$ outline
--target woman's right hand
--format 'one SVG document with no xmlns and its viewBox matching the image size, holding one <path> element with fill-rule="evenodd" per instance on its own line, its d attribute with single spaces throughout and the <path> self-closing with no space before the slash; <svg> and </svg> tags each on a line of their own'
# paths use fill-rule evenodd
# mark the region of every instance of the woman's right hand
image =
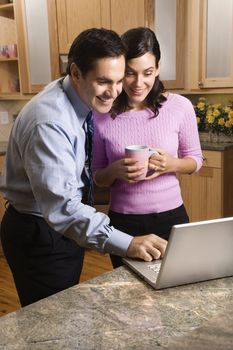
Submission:
<svg viewBox="0 0 233 350">
<path fill-rule="evenodd" d="M 107 187 L 111 186 L 114 182 L 117 179 L 125 181 L 129 183 L 136 183 L 140 180 L 136 180 L 136 178 L 144 173 L 143 169 L 145 169 L 141 166 L 138 166 L 136 160 L 131 158 L 123 158 L 121 159 L 116 161 L 110 164 L 106 167 L 105 168 L 96 170 L 94 174 L 94 180 L 98 187 Z"/>
<path fill-rule="evenodd" d="M 111 176 L 115 176 L 116 179 L 118 179 L 126 181 L 130 183 L 135 183 L 139 181 L 135 179 L 138 177 L 144 174 L 144 167 L 140 166 L 137 165 L 137 160 L 130 158 L 124 158 L 114 162 L 109 165 L 109 169 Z"/>
</svg>

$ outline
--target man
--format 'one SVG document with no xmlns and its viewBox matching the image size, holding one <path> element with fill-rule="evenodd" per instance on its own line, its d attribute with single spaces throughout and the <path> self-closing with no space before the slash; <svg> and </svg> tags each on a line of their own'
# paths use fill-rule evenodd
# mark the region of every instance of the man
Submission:
<svg viewBox="0 0 233 350">
<path fill-rule="evenodd" d="M 5 167 L 0 188 L 9 203 L 1 225 L 1 236 L 4 253 L 11 269 L 22 306 L 27 305 L 78 283 L 82 268 L 85 247 L 90 247 L 99 251 L 112 253 L 122 256 L 136 257 L 146 260 L 150 260 L 164 254 L 166 242 L 154 235 L 134 238 L 109 226 L 109 219 L 104 213 L 98 213 L 84 201 L 85 185 L 90 179 L 85 172 L 86 150 L 86 134 L 88 134 L 88 125 L 86 121 L 90 116 L 90 111 L 108 112 L 114 100 L 121 92 L 125 66 L 124 49 L 118 35 L 113 31 L 94 28 L 83 32 L 74 40 L 69 53 L 67 76 L 51 83 L 25 106 L 15 122 L 9 141 Z"/>
</svg>

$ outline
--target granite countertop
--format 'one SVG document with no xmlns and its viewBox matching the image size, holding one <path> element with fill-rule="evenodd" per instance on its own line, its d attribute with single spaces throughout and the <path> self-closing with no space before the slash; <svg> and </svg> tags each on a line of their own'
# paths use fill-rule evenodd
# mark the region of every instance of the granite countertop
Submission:
<svg viewBox="0 0 233 350">
<path fill-rule="evenodd" d="M 203 349 L 220 349 L 229 350 L 233 348 L 233 277 L 226 278 L 156 291 L 124 266 L 113 271 L 59 293 L 0 318 L 0 349 L 21 350 L 58 350 L 63 349 L 97 350 L 132 349 L 136 350 L 153 349 Z"/>
<path fill-rule="evenodd" d="M 202 150 L 207 150 L 218 151 L 222 151 L 230 149 L 233 149 L 233 143 L 229 142 L 230 143 L 221 143 L 215 142 L 217 143 L 211 142 L 201 142 L 201 146 Z"/>
</svg>

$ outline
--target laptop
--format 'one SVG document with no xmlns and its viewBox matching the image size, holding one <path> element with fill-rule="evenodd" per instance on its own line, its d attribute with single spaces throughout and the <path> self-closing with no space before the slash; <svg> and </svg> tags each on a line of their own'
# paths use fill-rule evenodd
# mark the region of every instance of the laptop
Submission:
<svg viewBox="0 0 233 350">
<path fill-rule="evenodd" d="M 230 276 L 233 276 L 233 217 L 182 224 L 173 226 L 163 259 L 146 262 L 135 259 L 123 258 L 124 263 L 146 281 L 155 289 L 161 289 L 186 284 L 214 279 Z"/>
</svg>

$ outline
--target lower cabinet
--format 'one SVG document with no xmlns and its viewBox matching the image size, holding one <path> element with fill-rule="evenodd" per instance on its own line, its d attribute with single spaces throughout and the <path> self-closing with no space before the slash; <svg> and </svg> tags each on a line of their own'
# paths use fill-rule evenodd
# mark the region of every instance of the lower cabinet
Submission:
<svg viewBox="0 0 233 350">
<path fill-rule="evenodd" d="M 5 200 L 3 198 L 1 192 L 0 194 L 0 222 L 1 222 L 3 215 L 5 211 Z M 0 156 L 0 175 L 1 175 L 3 167 L 4 159 L 5 157 L 4 156 Z"/>
<path fill-rule="evenodd" d="M 179 177 L 183 199 L 191 222 L 195 221 L 206 220 L 224 217 L 233 216 L 233 149 L 230 148 L 223 151 L 203 151 L 204 162 L 202 167 L 199 172 L 191 175 L 180 175 Z"/>
</svg>

